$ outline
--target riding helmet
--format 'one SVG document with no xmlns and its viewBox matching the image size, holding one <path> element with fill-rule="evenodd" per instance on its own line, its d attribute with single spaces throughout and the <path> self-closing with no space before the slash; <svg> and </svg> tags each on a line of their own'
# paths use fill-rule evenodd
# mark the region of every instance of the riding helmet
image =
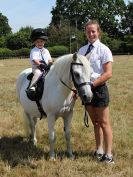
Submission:
<svg viewBox="0 0 133 177">
<path fill-rule="evenodd" d="M 34 29 L 31 34 L 30 38 L 32 41 L 33 42 L 37 39 L 42 39 L 46 41 L 48 38 L 48 37 L 42 28 L 36 28 L 38 29 Z"/>
</svg>

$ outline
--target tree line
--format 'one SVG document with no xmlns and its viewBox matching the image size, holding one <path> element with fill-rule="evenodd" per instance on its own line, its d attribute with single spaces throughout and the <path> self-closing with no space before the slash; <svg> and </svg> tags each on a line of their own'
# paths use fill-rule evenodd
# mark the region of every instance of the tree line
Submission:
<svg viewBox="0 0 133 177">
<path fill-rule="evenodd" d="M 52 16 L 51 22 L 48 27 L 44 28 L 49 38 L 47 44 L 47 45 L 52 55 L 58 55 L 66 53 L 73 52 L 77 51 L 80 46 L 85 44 L 86 38 L 84 31 L 84 25 L 89 19 L 93 19 L 98 20 L 102 30 L 102 35 L 101 39 L 105 44 L 109 46 L 113 53 L 133 53 L 133 9 L 133 2 L 129 1 L 127 6 L 123 0 L 105 0 L 101 1 L 93 0 L 56 0 L 56 6 L 52 8 L 51 12 Z M 14 55 L 23 53 L 28 54 L 29 50 L 32 46 L 30 39 L 30 35 L 33 28 L 32 26 L 21 27 L 19 31 L 15 33 L 13 33 L 11 28 L 8 23 L 8 18 L 1 13 L 0 14 L 0 54 L 5 54 L 9 51 L 14 51 Z"/>
</svg>

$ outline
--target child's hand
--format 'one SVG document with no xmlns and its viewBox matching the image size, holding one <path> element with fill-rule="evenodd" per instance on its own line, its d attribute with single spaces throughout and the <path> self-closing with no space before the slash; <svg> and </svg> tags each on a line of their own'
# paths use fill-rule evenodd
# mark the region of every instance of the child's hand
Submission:
<svg viewBox="0 0 133 177">
<path fill-rule="evenodd" d="M 78 94 L 76 90 L 74 91 L 72 96 L 75 101 L 78 97 Z"/>
<path fill-rule="evenodd" d="M 42 63 L 41 62 L 39 66 L 41 70 L 45 70 L 47 66 L 45 65 L 47 64 Z"/>
</svg>

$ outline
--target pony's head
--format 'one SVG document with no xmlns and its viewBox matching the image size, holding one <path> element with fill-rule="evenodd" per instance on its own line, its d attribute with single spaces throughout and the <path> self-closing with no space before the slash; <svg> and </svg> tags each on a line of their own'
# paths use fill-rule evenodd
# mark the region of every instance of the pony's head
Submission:
<svg viewBox="0 0 133 177">
<path fill-rule="evenodd" d="M 73 56 L 73 60 L 71 64 L 71 68 L 70 71 L 74 85 L 77 90 L 80 97 L 84 103 L 87 103 L 91 101 L 93 95 L 91 89 L 90 77 L 91 73 L 91 69 L 89 60 L 84 56 L 80 55 L 76 53 L 74 53 Z"/>
<path fill-rule="evenodd" d="M 87 103 L 91 101 L 93 95 L 91 89 L 90 79 L 91 69 L 89 60 L 84 56 L 74 53 L 75 54 L 71 54 L 65 55 L 60 57 L 55 61 L 53 71 L 56 70 L 56 77 L 59 77 L 59 80 L 70 88 L 72 88 L 74 83 L 74 85 L 80 97 L 84 103 Z"/>
</svg>

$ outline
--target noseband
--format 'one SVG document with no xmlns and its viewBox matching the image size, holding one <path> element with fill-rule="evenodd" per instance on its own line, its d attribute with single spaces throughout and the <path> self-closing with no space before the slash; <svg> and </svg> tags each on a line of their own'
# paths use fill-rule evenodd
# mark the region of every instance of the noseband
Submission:
<svg viewBox="0 0 133 177">
<path fill-rule="evenodd" d="M 73 65 L 78 65 L 83 66 L 83 64 L 81 63 L 71 63 L 71 65 L 70 72 L 72 76 L 72 80 L 76 89 L 78 90 L 79 88 L 85 85 L 91 85 L 91 82 L 87 82 L 79 83 L 81 84 L 76 83 L 74 76 L 73 69 Z"/>
</svg>

